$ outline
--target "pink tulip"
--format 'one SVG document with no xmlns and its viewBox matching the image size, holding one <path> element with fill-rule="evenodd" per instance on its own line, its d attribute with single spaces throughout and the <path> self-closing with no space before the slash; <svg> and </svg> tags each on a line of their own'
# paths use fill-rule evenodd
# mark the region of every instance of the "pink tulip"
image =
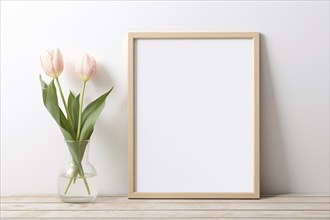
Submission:
<svg viewBox="0 0 330 220">
<path fill-rule="evenodd" d="M 56 78 L 63 72 L 64 66 L 61 50 L 57 48 L 54 53 L 54 50 L 44 50 L 41 54 L 40 58 L 42 67 L 48 76 L 52 77 L 56 77 Z"/>
<path fill-rule="evenodd" d="M 76 67 L 76 71 L 79 77 L 85 82 L 91 79 L 95 76 L 96 70 L 96 63 L 95 59 L 91 56 L 89 54 L 85 53 L 82 57 L 77 63 Z"/>
</svg>

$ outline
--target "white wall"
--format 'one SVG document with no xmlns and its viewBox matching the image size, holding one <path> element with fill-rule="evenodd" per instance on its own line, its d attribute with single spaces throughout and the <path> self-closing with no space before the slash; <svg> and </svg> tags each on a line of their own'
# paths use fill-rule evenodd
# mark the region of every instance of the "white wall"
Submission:
<svg viewBox="0 0 330 220">
<path fill-rule="evenodd" d="M 53 1 L 49 2 L 1 2 L 1 193 L 56 193 L 56 181 L 58 172 L 67 159 L 67 153 L 59 130 L 42 104 L 38 74 L 42 72 L 39 62 L 39 53 L 44 48 L 61 47 L 65 61 L 65 71 L 60 78 L 66 91 L 70 88 L 78 93 L 81 86 L 79 80 L 73 75 L 75 62 L 84 50 L 96 56 L 99 66 L 98 76 L 87 86 L 87 101 L 106 91 L 110 86 L 115 85 L 115 91 L 110 95 L 105 109 L 96 126 L 91 148 L 91 161 L 98 170 L 100 181 L 100 194 L 118 195 L 127 193 L 127 46 L 126 32 L 138 31 L 252 31 L 261 32 L 261 189 L 263 193 L 304 193 L 323 194 L 329 192 L 329 68 L 329 1 L 300 1 L 289 2 L 279 1 L 257 2 L 238 1 L 228 2 L 169 1 L 149 2 L 76 2 Z"/>
</svg>

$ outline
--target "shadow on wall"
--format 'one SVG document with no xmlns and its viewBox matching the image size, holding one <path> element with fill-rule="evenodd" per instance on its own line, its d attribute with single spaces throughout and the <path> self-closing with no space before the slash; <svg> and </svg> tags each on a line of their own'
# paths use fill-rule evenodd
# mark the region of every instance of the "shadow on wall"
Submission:
<svg viewBox="0 0 330 220">
<path fill-rule="evenodd" d="M 119 91 L 126 88 L 120 88 L 111 76 L 113 71 L 104 67 L 101 63 L 98 66 L 98 74 L 96 75 L 93 90 L 105 92 L 113 86 L 115 87 L 107 99 L 106 106 L 112 112 L 103 111 L 104 116 L 104 120 L 99 120 L 97 123 L 98 129 L 97 138 L 101 146 L 96 150 L 101 153 L 101 158 L 99 158 L 103 167 L 98 170 L 100 176 L 108 177 L 101 183 L 99 187 L 100 191 L 105 191 L 107 195 L 122 195 L 126 190 L 128 186 L 123 187 L 122 183 L 127 184 L 127 147 L 121 147 L 123 146 L 127 146 L 126 129 L 127 131 L 127 97 L 119 97 L 121 92 Z M 121 100 L 115 105 L 114 99 L 119 98 Z M 107 117 L 106 114 L 111 114 L 111 117 Z"/>
<path fill-rule="evenodd" d="M 111 71 L 107 70 L 102 64 L 103 63 L 99 63 L 97 67 L 97 73 L 94 79 L 95 81 L 94 86 L 96 86 L 95 90 L 100 90 L 105 91 L 110 89 L 110 87 L 114 85 L 114 81 L 113 80 L 110 76 L 111 75 Z"/>
<path fill-rule="evenodd" d="M 281 121 L 279 114 L 277 103 L 276 94 L 274 90 L 274 83 L 272 78 L 276 73 L 272 72 L 271 64 L 268 56 L 267 45 L 267 36 L 261 34 L 260 43 L 260 68 L 261 66 L 260 73 L 260 164 L 261 186 L 261 194 L 282 194 L 290 192 L 290 181 L 288 173 L 288 163 L 281 128 Z"/>
</svg>

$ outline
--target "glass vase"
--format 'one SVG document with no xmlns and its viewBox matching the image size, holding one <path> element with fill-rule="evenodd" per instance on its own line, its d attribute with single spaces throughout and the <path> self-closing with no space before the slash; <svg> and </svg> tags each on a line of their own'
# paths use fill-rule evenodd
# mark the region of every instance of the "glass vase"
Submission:
<svg viewBox="0 0 330 220">
<path fill-rule="evenodd" d="M 98 189 L 97 177 L 97 173 L 93 165 L 89 163 L 89 147 L 90 141 L 66 141 L 65 142 L 69 152 L 69 160 L 68 164 L 60 173 L 58 177 L 58 193 L 62 201 L 72 203 L 84 203 L 93 201 L 97 197 Z"/>
</svg>

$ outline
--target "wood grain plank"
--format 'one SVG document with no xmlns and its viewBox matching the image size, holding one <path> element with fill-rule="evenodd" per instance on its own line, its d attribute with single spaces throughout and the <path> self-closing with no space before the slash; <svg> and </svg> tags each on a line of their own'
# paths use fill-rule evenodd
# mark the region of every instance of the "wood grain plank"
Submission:
<svg viewBox="0 0 330 220">
<path fill-rule="evenodd" d="M 162 210 L 166 211 L 171 210 L 242 210 L 277 210 L 281 211 L 290 210 L 302 210 L 325 211 L 330 211 L 330 203 L 252 203 L 244 203 L 230 202 L 224 203 L 208 203 L 206 202 L 202 203 L 198 202 L 175 202 L 161 203 L 157 202 L 151 203 L 125 203 L 121 202 L 113 203 L 99 203 L 79 204 L 57 203 L 1 203 L 1 211 L 23 211 L 27 210 L 42 211 L 51 211 L 68 210 L 75 211 L 80 210 L 89 211 L 124 210 Z"/>
<path fill-rule="evenodd" d="M 1 218 L 22 218 L 20 217 L 29 218 L 73 218 L 71 217 L 80 218 L 105 218 L 109 217 L 124 218 L 131 218 L 135 217 L 144 218 L 157 218 L 161 217 L 166 218 L 197 218 L 210 218 L 208 217 L 217 218 L 223 217 L 240 218 L 261 218 L 259 217 L 266 218 L 272 217 L 283 218 L 329 218 L 329 211 L 261 211 L 193 211 L 84 211 L 80 210 L 80 211 L 12 211 L 1 211 Z"/>
<path fill-rule="evenodd" d="M 61 202 L 57 196 L 42 195 L 30 196 L 25 195 L 21 196 L 1 196 L 1 219 L 69 219 L 132 219 L 182 219 L 234 219 L 256 219 L 260 220 L 267 219 L 302 219 L 330 219 L 330 196 L 292 196 L 288 195 L 280 196 L 265 196 L 258 200 L 206 199 L 152 199 L 148 200 L 142 199 L 138 199 L 130 200 L 125 197 L 98 197 L 95 203 L 75 204 L 65 203 Z"/>
<path fill-rule="evenodd" d="M 212 202 L 219 203 L 223 202 L 224 203 L 231 202 L 236 203 L 234 202 L 241 203 L 252 203 L 250 202 L 259 203 L 292 203 L 290 202 L 297 203 L 330 203 L 330 196 L 269 196 L 263 197 L 259 200 L 241 199 L 129 199 L 126 197 L 101 196 L 100 196 L 95 200 L 95 203 L 112 203 L 116 202 L 139 203 L 149 203 L 160 202 L 158 203 L 164 202 L 168 203 L 169 202 L 178 202 L 176 203 L 185 202 L 197 202 L 203 203 L 207 202 L 208 203 Z M 26 195 L 22 196 L 16 196 L 1 196 L 0 199 L 1 203 L 17 203 L 38 202 L 36 203 L 45 202 L 51 203 L 53 202 L 62 203 L 58 196 L 36 195 L 30 196 Z"/>
<path fill-rule="evenodd" d="M 106 218 L 99 217 L 97 218 L 81 218 L 79 219 L 88 220 L 101 220 L 105 219 L 118 220 L 191 220 L 189 219 L 198 220 L 213 220 L 217 219 L 218 220 L 220 218 L 202 218 L 198 217 L 180 218 L 155 218 L 151 217 L 145 218 L 138 218 L 134 217 L 130 218 L 126 217 L 127 218 L 106 217 Z M 240 218 L 222 217 L 221 220 L 236 220 L 234 219 L 243 220 L 284 220 L 282 219 L 289 220 L 315 220 L 315 218 L 281 218 L 283 217 L 277 218 L 272 217 L 264 218 Z M 53 220 L 59 219 L 62 220 L 76 220 L 75 216 L 74 218 L 50 218 Z M 3 219 L 17 220 L 28 219 L 32 219 L 30 218 L 4 218 Z M 316 218 L 319 220 L 329 220 L 329 218 Z M 46 218 L 33 218 L 33 220 L 39 220 L 44 219 Z"/>
</svg>

